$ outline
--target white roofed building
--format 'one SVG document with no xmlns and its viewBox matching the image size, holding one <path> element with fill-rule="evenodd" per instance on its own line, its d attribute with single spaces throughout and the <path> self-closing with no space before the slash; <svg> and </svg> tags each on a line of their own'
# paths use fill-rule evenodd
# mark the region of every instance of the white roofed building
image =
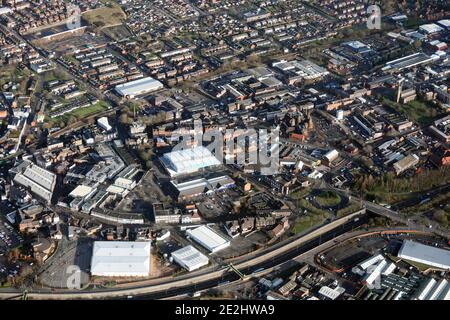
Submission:
<svg viewBox="0 0 450 320">
<path fill-rule="evenodd" d="M 107 132 L 112 130 L 112 129 L 111 125 L 110 125 L 107 117 L 102 117 L 97 120 L 98 125 Z"/>
<path fill-rule="evenodd" d="M 202 267 L 209 263 L 209 259 L 199 251 L 191 245 L 184 247 L 171 253 L 171 255 L 174 261 L 189 271 L 193 271 Z"/>
<path fill-rule="evenodd" d="M 225 238 L 225 237 L 214 231 L 209 227 L 205 225 L 192 229 L 187 230 L 187 235 L 193 239 L 194 241 L 198 243 L 204 247 L 209 251 L 213 253 L 217 252 L 229 246 L 230 246 L 230 241 Z"/>
<path fill-rule="evenodd" d="M 221 162 L 206 148 L 202 146 L 197 147 L 175 151 L 165 154 L 160 158 L 162 163 L 168 172 L 172 177 L 184 174 L 194 173 L 204 168 L 221 165 Z"/>
<path fill-rule="evenodd" d="M 164 86 L 160 81 L 156 80 L 151 77 L 144 78 L 132 81 L 122 84 L 116 86 L 115 89 L 117 93 L 124 97 L 129 98 L 134 98 L 139 95 L 141 95 L 162 89 Z"/>
<path fill-rule="evenodd" d="M 30 161 L 25 160 L 16 167 L 18 172 L 13 179 L 14 183 L 16 183 L 30 189 L 31 193 L 39 197 L 48 203 L 50 203 L 52 198 L 53 193 L 56 183 L 56 175 L 53 173 L 38 166 Z"/>
<path fill-rule="evenodd" d="M 402 246 L 399 251 L 398 256 L 400 258 L 416 262 L 443 269 L 450 270 L 450 250 L 441 249 L 425 245 L 414 241 L 408 240 L 404 240 Z"/>
<path fill-rule="evenodd" d="M 91 274 L 94 276 L 117 277 L 145 277 L 149 276 L 150 270 L 150 262 L 151 242 L 135 242 L 113 241 L 95 241 L 93 249 L 93 253 L 91 263 Z"/>
</svg>

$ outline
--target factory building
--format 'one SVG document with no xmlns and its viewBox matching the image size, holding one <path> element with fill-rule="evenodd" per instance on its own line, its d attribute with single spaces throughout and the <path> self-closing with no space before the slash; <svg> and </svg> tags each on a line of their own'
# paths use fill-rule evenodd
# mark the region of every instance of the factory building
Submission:
<svg viewBox="0 0 450 320">
<path fill-rule="evenodd" d="M 235 186 L 234 180 L 230 177 L 226 175 L 214 177 L 208 178 L 198 178 L 182 182 L 175 181 L 171 181 L 171 184 L 178 199 L 181 200 L 187 199 L 204 194 L 209 194 Z"/>
<path fill-rule="evenodd" d="M 398 256 L 400 258 L 424 264 L 441 269 L 450 270 L 450 251 L 448 250 L 433 247 L 409 240 L 404 240 L 402 246 L 399 251 Z"/>
<path fill-rule="evenodd" d="M 17 172 L 13 180 L 14 182 L 27 188 L 36 196 L 50 204 L 52 197 L 56 182 L 56 176 L 55 174 L 36 165 L 30 161 L 26 160 L 14 168 L 13 172 Z"/>
<path fill-rule="evenodd" d="M 393 167 L 397 175 L 401 174 L 401 173 L 410 168 L 411 168 L 419 163 L 419 158 L 417 155 L 413 154 L 411 154 L 394 163 Z"/>
<path fill-rule="evenodd" d="M 192 229 L 187 230 L 187 235 L 205 248 L 212 253 L 214 253 L 226 248 L 226 247 L 230 246 L 230 241 L 223 236 L 214 231 L 209 227 L 205 225 Z"/>
<path fill-rule="evenodd" d="M 133 242 L 111 241 L 95 241 L 93 248 L 93 254 L 91 262 L 91 273 L 93 276 L 116 277 L 145 277 L 149 276 L 150 268 L 150 256 L 151 246 L 150 242 Z"/>
<path fill-rule="evenodd" d="M 143 95 L 164 88 L 163 84 L 157 80 L 156 80 L 151 77 L 147 77 L 140 79 L 136 80 L 122 84 L 116 86 L 115 89 L 117 93 L 124 97 L 132 99 L 139 95 Z"/>
<path fill-rule="evenodd" d="M 172 177 L 181 175 L 185 174 L 194 173 L 204 168 L 221 165 L 221 162 L 206 148 L 202 146 L 198 147 L 176 151 L 171 152 L 163 155 L 160 159 L 167 171 Z"/>
<path fill-rule="evenodd" d="M 199 251 L 191 245 L 184 247 L 171 253 L 171 256 L 175 262 L 181 266 L 189 271 L 193 271 L 198 269 L 208 264 L 209 263 L 209 259 Z"/>
</svg>

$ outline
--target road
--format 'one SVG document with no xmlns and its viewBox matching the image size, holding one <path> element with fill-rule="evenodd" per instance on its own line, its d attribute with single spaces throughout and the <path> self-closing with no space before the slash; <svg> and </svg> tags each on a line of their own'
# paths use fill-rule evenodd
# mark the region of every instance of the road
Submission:
<svg viewBox="0 0 450 320">
<path fill-rule="evenodd" d="M 364 200 L 356 196 L 352 193 L 346 190 L 335 188 L 330 186 L 329 188 L 343 194 L 347 195 L 351 194 L 352 199 L 359 201 L 363 204 L 366 209 L 378 215 L 380 215 L 390 219 L 394 221 L 399 222 L 407 226 L 412 229 L 423 230 L 423 231 L 427 230 L 447 239 L 450 239 L 450 233 L 446 230 L 442 229 L 438 224 L 434 223 L 431 224 L 431 228 L 422 224 L 418 223 L 412 219 L 406 218 L 397 211 L 390 209 L 378 204 Z"/>
<path fill-rule="evenodd" d="M 141 295 L 149 299 L 157 299 L 170 296 L 184 294 L 215 287 L 219 284 L 224 282 L 237 280 L 237 274 L 230 272 L 226 267 L 215 271 L 211 271 L 193 276 L 189 274 L 181 279 L 174 278 L 173 280 L 159 284 L 118 289 L 83 291 L 51 290 L 40 290 L 28 292 L 28 297 L 35 299 L 75 299 L 79 298 L 84 299 L 119 298 L 126 296 L 136 296 Z M 273 270 L 277 266 L 296 257 L 300 254 L 312 249 L 324 242 L 328 241 L 357 227 L 363 224 L 367 221 L 367 217 L 358 219 L 354 219 L 355 215 L 350 215 L 313 231 L 295 240 L 291 240 L 279 247 L 273 248 L 255 257 L 234 264 L 237 269 L 247 275 L 261 268 Z M 0 298 L 7 298 L 21 293 L 16 290 L 3 290 L 0 294 Z"/>
</svg>

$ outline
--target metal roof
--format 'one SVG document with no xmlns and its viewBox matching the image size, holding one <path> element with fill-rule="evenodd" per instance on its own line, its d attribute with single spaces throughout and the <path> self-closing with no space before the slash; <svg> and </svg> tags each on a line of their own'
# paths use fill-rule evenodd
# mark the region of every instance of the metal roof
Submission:
<svg viewBox="0 0 450 320">
<path fill-rule="evenodd" d="M 200 268 L 208 264 L 209 263 L 209 259 L 199 251 L 191 245 L 182 248 L 171 253 L 171 255 L 175 261 L 190 271 Z"/>
<path fill-rule="evenodd" d="M 436 267 L 444 269 L 450 269 L 450 250 L 447 250 L 425 245 L 420 243 L 409 240 L 404 240 L 401 248 L 398 254 L 398 257 L 417 262 Z"/>
<path fill-rule="evenodd" d="M 91 265 L 91 275 L 120 277 L 131 276 L 148 276 L 150 271 L 150 254 L 151 246 L 150 242 L 136 242 L 114 241 L 95 241 L 93 249 L 93 253 Z"/>
<path fill-rule="evenodd" d="M 210 227 L 203 225 L 197 228 L 188 230 L 187 233 L 194 240 L 203 246 L 207 249 L 212 252 L 216 252 L 225 248 L 230 245 L 230 242 L 223 236 L 214 231 Z"/>
</svg>

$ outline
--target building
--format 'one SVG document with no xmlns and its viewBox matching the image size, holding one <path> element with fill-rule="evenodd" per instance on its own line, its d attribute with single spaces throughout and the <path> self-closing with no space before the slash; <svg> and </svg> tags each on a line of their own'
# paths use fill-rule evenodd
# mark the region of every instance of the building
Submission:
<svg viewBox="0 0 450 320">
<path fill-rule="evenodd" d="M 180 223 L 181 219 L 181 214 L 179 210 L 175 208 L 168 208 L 163 204 L 165 203 L 154 203 L 152 207 L 153 211 L 154 222 L 157 224 L 176 224 Z"/>
<path fill-rule="evenodd" d="M 336 299 L 345 292 L 345 289 L 339 286 L 335 288 L 334 289 L 327 286 L 322 286 L 319 290 L 319 294 L 331 300 L 335 300 Z"/>
<path fill-rule="evenodd" d="M 442 269 L 450 270 L 450 251 L 448 250 L 433 247 L 409 240 L 404 240 L 402 246 L 399 251 L 398 256 L 400 258 L 424 264 Z"/>
<path fill-rule="evenodd" d="M 156 80 L 151 77 L 147 77 L 140 79 L 136 80 L 122 84 L 116 86 L 115 89 L 117 93 L 124 97 L 132 99 L 139 95 L 146 94 L 163 88 L 163 84 L 157 80 Z"/>
<path fill-rule="evenodd" d="M 93 276 L 116 277 L 148 277 L 150 270 L 150 256 L 151 246 L 150 242 L 133 242 L 111 241 L 96 241 L 94 244 L 91 265 L 91 273 Z"/>
<path fill-rule="evenodd" d="M 443 27 L 442 29 L 439 25 L 433 23 L 431 24 L 426 24 L 419 26 L 419 30 L 424 34 L 429 35 L 435 34 L 443 31 Z"/>
<path fill-rule="evenodd" d="M 14 182 L 27 188 L 34 194 L 46 202 L 50 204 L 52 197 L 53 193 L 56 183 L 56 176 L 55 174 L 36 165 L 30 161 L 25 160 L 16 167 L 14 171 L 17 172 L 13 180 Z"/>
<path fill-rule="evenodd" d="M 433 278 L 429 278 L 424 281 L 420 287 L 416 292 L 414 296 L 414 300 L 450 300 L 450 285 L 446 279 L 442 279 L 437 281 Z"/>
<path fill-rule="evenodd" d="M 410 55 L 394 60 L 387 62 L 383 70 L 395 71 L 399 71 L 410 68 L 429 63 L 433 61 L 433 57 L 431 57 L 421 52 L 419 52 L 414 54 Z"/>
<path fill-rule="evenodd" d="M 195 241 L 204 247 L 212 253 L 217 252 L 229 246 L 230 246 L 230 242 L 226 238 L 214 231 L 209 227 L 205 225 L 192 229 L 187 230 L 187 235 Z"/>
<path fill-rule="evenodd" d="M 419 162 L 419 158 L 417 155 L 413 154 L 412 154 L 410 155 L 409 155 L 396 162 L 393 166 L 396 173 L 398 175 L 405 171 L 406 170 L 418 164 Z"/>
<path fill-rule="evenodd" d="M 304 60 L 298 61 L 297 60 L 289 61 L 282 60 L 272 64 L 273 67 L 283 72 L 286 77 L 289 84 L 292 84 L 298 81 L 305 80 L 317 80 L 329 74 L 327 70 L 308 60 Z"/>
<path fill-rule="evenodd" d="M 325 164 L 327 165 L 331 165 L 331 163 L 339 158 L 339 152 L 335 149 L 333 149 L 326 153 L 323 158 Z"/>
<path fill-rule="evenodd" d="M 174 261 L 189 271 L 193 271 L 202 267 L 209 263 L 209 259 L 199 251 L 191 245 L 184 247 L 171 253 L 171 255 Z"/>
<path fill-rule="evenodd" d="M 224 176 L 220 176 L 209 178 L 198 178 L 182 182 L 171 181 L 171 185 L 172 185 L 176 194 L 176 197 L 180 200 L 191 198 L 200 195 L 205 194 L 209 194 L 229 188 L 235 186 L 235 183 L 233 179 L 226 175 L 222 175 Z"/>
<path fill-rule="evenodd" d="M 164 154 L 160 159 L 167 171 L 172 177 L 177 176 L 184 174 L 194 173 L 204 168 L 221 165 L 221 162 L 206 148 L 202 146 L 193 148 L 180 150 Z"/>
<path fill-rule="evenodd" d="M 107 117 L 102 117 L 97 120 L 98 125 L 107 132 L 112 130 L 112 129 L 111 125 L 110 125 Z"/>
</svg>

